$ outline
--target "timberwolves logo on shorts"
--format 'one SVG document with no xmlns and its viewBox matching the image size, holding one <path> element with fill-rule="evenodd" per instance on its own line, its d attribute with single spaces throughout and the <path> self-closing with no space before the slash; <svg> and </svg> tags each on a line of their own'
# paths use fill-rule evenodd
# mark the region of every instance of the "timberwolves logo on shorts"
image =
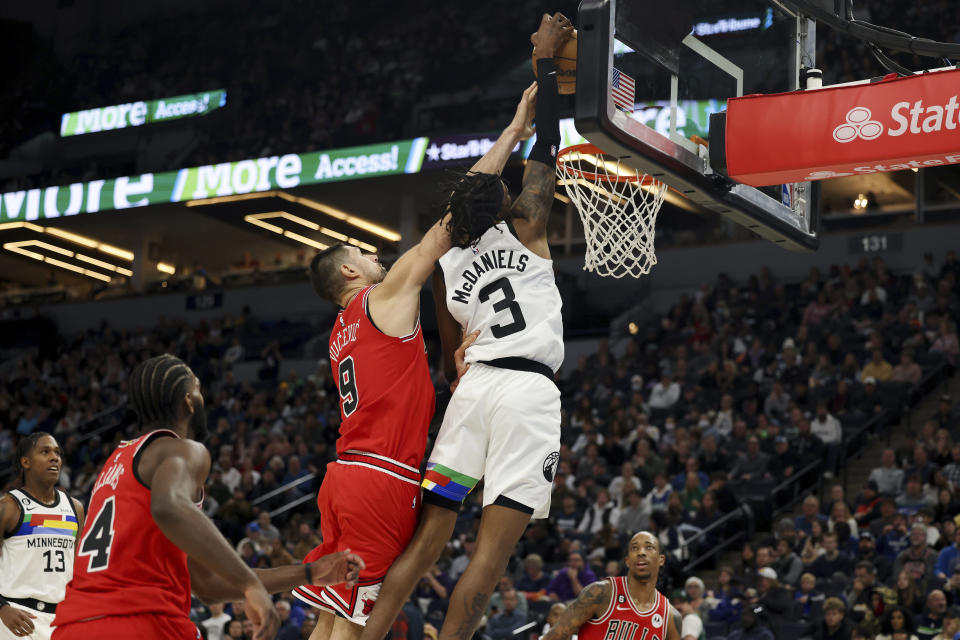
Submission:
<svg viewBox="0 0 960 640">
<path fill-rule="evenodd" d="M 559 459 L 559 452 L 553 452 L 545 458 L 542 469 L 545 479 L 549 482 L 553 481 L 556 469 Z"/>
</svg>

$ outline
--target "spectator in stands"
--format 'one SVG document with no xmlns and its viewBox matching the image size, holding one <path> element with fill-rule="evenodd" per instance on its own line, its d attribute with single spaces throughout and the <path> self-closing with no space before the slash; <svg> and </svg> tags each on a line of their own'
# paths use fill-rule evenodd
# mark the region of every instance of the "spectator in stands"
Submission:
<svg viewBox="0 0 960 640">
<path fill-rule="evenodd" d="M 795 528 L 801 536 L 809 536 L 812 531 L 812 525 L 814 521 L 818 521 L 822 525 L 826 526 L 827 517 L 821 513 L 819 508 L 820 504 L 819 499 L 813 495 L 809 495 L 804 500 L 802 504 L 802 511 L 801 515 L 797 516 L 794 522 Z"/>
<path fill-rule="evenodd" d="M 701 620 L 707 619 L 707 615 L 709 610 L 709 606 L 705 598 L 705 584 L 701 578 L 694 576 L 690 576 L 684 583 L 684 592 L 688 595 L 690 603 Z"/>
<path fill-rule="evenodd" d="M 617 525 L 620 514 L 620 510 L 614 503 L 610 501 L 610 496 L 608 490 L 604 488 L 599 491 L 596 497 L 596 501 L 588 507 L 577 528 L 578 533 L 595 535 L 600 532 L 603 527 L 609 525 L 615 529 Z"/>
<path fill-rule="evenodd" d="M 792 601 L 789 591 L 780 584 L 776 571 L 768 566 L 759 569 L 757 573 L 758 579 L 757 584 L 758 602 L 766 612 L 769 626 L 774 635 L 778 636 L 783 621 L 790 612 L 792 607 Z"/>
<path fill-rule="evenodd" d="M 528 600 L 515 588 L 513 576 L 506 574 L 499 579 L 496 589 L 489 600 L 487 609 L 488 615 L 492 610 L 499 611 L 504 611 L 505 594 L 510 591 L 516 591 L 517 602 L 515 608 L 522 614 L 526 616 L 528 612 Z"/>
<path fill-rule="evenodd" d="M 562 498 L 560 511 L 551 516 L 553 527 L 560 536 L 567 535 L 568 532 L 575 531 L 577 526 L 583 517 L 582 513 L 578 510 L 576 498 L 572 495 L 566 495 Z"/>
<path fill-rule="evenodd" d="M 909 611 L 913 615 L 918 615 L 923 611 L 924 603 L 923 596 L 920 587 L 907 570 L 903 570 L 898 573 L 894 586 L 896 597 L 896 603 Z"/>
<path fill-rule="evenodd" d="M 883 353 L 882 349 L 874 348 L 871 353 L 871 358 L 861 371 L 861 377 L 864 381 L 869 378 L 873 378 L 880 383 L 891 379 L 893 374 L 893 368 L 891 364 L 884 359 Z"/>
<path fill-rule="evenodd" d="M 879 509 L 880 498 L 876 481 L 872 480 L 868 480 L 865 484 L 863 489 L 856 499 L 854 507 L 853 517 L 857 522 L 858 528 L 867 526 L 876 518 L 880 516 Z"/>
<path fill-rule="evenodd" d="M 667 482 L 665 473 L 659 472 L 654 477 L 654 486 L 645 498 L 649 503 L 651 512 L 662 511 L 666 511 L 668 502 L 673 489 Z"/>
<path fill-rule="evenodd" d="M 900 494 L 903 484 L 904 472 L 896 466 L 896 455 L 894 449 L 883 449 L 881 460 L 881 465 L 875 468 L 870 472 L 869 479 L 876 483 L 880 495 L 895 496 Z"/>
<path fill-rule="evenodd" d="M 823 553 L 807 566 L 808 570 L 820 579 L 830 578 L 837 572 L 849 574 L 852 566 L 852 562 L 850 556 L 838 550 L 838 539 L 836 533 L 829 531 L 823 534 L 822 543 Z"/>
<path fill-rule="evenodd" d="M 734 585 L 734 569 L 728 565 L 721 565 L 718 572 L 716 586 L 711 590 L 707 592 L 705 599 L 709 610 L 708 615 L 710 622 L 733 622 L 739 619 L 741 602 L 741 590 Z"/>
<path fill-rule="evenodd" d="M 540 634 L 541 638 L 545 636 L 549 631 L 557 622 L 567 607 L 564 603 L 558 603 L 553 604 L 550 608 L 543 627 Z"/>
<path fill-rule="evenodd" d="M 795 451 L 790 445 L 786 437 L 780 435 L 774 436 L 773 455 L 769 456 L 767 474 L 778 483 L 782 483 L 791 477 L 804 462 L 798 456 Z"/>
<path fill-rule="evenodd" d="M 210 616 L 200 623 L 205 630 L 207 640 L 222 640 L 226 624 L 233 618 L 224 611 L 225 606 L 222 602 L 209 605 L 210 612 Z"/>
<path fill-rule="evenodd" d="M 960 566 L 960 527 L 954 533 L 954 539 L 953 544 L 945 547 L 939 552 L 935 566 L 934 572 L 937 577 L 943 580 L 947 580 Z"/>
<path fill-rule="evenodd" d="M 703 636 L 704 630 L 704 625 L 695 607 L 691 602 L 690 596 L 685 591 L 681 591 L 673 595 L 670 600 L 681 616 L 681 623 L 680 640 L 698 640 Z"/>
<path fill-rule="evenodd" d="M 913 618 L 913 612 L 902 606 L 897 605 L 886 609 L 880 623 L 880 633 L 877 635 L 876 640 L 893 640 L 895 634 L 899 632 L 906 632 L 909 640 L 917 640 L 915 633 L 916 629 Z"/>
<path fill-rule="evenodd" d="M 751 436 L 748 441 L 746 455 L 737 462 L 731 475 L 735 479 L 746 481 L 762 479 L 767 476 L 769 459 L 767 455 L 760 451 L 760 446 L 759 439 L 755 436 Z"/>
<path fill-rule="evenodd" d="M 704 473 L 711 475 L 718 471 L 726 472 L 729 468 L 729 462 L 725 454 L 717 448 L 716 438 L 712 435 L 706 433 L 701 439 L 700 449 L 698 455 L 699 470 Z"/>
<path fill-rule="evenodd" d="M 528 601 L 542 600 L 547 598 L 547 594 L 546 589 L 550 582 L 551 578 L 543 570 L 543 560 L 539 554 L 530 553 L 524 560 L 524 571 L 517 583 L 516 588 L 525 596 Z"/>
<path fill-rule="evenodd" d="M 951 459 L 950 463 L 944 466 L 942 470 L 946 480 L 950 483 L 954 491 L 960 490 L 960 444 L 956 444 L 951 447 Z"/>
<path fill-rule="evenodd" d="M 641 490 L 641 484 L 634 472 L 634 468 L 631 462 L 627 461 L 621 465 L 621 475 L 611 481 L 608 490 L 610 496 L 621 510 L 626 504 L 625 496 L 628 492 Z"/>
<path fill-rule="evenodd" d="M 854 579 L 843 595 L 850 607 L 850 616 L 857 622 L 863 621 L 867 613 L 872 610 L 871 597 L 876 593 L 883 595 L 883 591 L 890 591 L 878 584 L 876 567 L 868 561 L 860 560 L 854 568 Z M 896 599 L 891 590 L 888 595 L 891 600 Z"/>
<path fill-rule="evenodd" d="M 621 510 L 617 525 L 617 531 L 623 537 L 630 537 L 636 532 L 648 529 L 650 525 L 651 510 L 649 502 L 644 499 L 639 491 L 633 490 L 627 492 L 626 504 Z"/>
<path fill-rule="evenodd" d="M 796 605 L 800 605 L 796 609 L 801 617 L 805 619 L 810 619 L 819 606 L 821 606 L 825 598 L 824 594 L 816 590 L 816 577 L 811 573 L 807 572 L 802 574 L 799 580 L 799 589 L 795 592 L 794 597 Z"/>
<path fill-rule="evenodd" d="M 856 409 L 866 416 L 881 414 L 884 410 L 884 397 L 879 390 L 877 384 L 877 380 L 872 376 L 863 379 L 863 388 L 856 402 Z"/>
<path fill-rule="evenodd" d="M 648 406 L 653 410 L 668 410 L 673 407 L 680 398 L 681 390 L 680 386 L 673 378 L 672 373 L 669 368 L 664 368 L 661 372 L 661 379 L 654 386 L 651 390 L 647 402 Z"/>
<path fill-rule="evenodd" d="M 943 354 L 951 365 L 956 366 L 957 362 L 960 357 L 960 343 L 958 340 L 955 323 L 945 318 L 940 321 L 939 328 L 939 332 L 930 348 L 930 352 L 938 352 Z"/>
<path fill-rule="evenodd" d="M 873 535 L 870 531 L 864 530 L 859 532 L 858 541 L 858 551 L 857 560 L 868 562 L 875 568 L 878 580 L 882 582 L 886 582 L 890 575 L 892 570 L 892 562 L 884 556 L 878 553 Z"/>
<path fill-rule="evenodd" d="M 926 601 L 926 607 L 923 613 L 919 618 L 917 622 L 917 635 L 920 640 L 931 640 L 942 631 L 944 617 L 947 607 L 947 602 L 945 594 L 940 589 L 934 589 L 928 595 Z"/>
<path fill-rule="evenodd" d="M 776 552 L 776 559 L 772 566 L 784 585 L 795 586 L 801 575 L 803 570 L 803 563 L 786 539 L 781 538 L 777 541 Z"/>
<path fill-rule="evenodd" d="M 476 550 L 476 536 L 470 532 L 462 536 L 461 548 L 462 552 L 453 559 L 448 571 L 450 577 L 455 581 L 462 575 L 473 556 Z"/>
<path fill-rule="evenodd" d="M 837 462 L 842 451 L 842 443 L 843 437 L 842 428 L 839 420 L 828 412 L 826 401 L 817 402 L 815 418 L 810 423 L 811 433 L 819 438 L 825 445 L 826 455 L 825 463 L 827 472 L 831 476 L 836 469 Z"/>
<path fill-rule="evenodd" d="M 547 593 L 551 599 L 557 601 L 568 602 L 576 598 L 582 589 L 596 580 L 596 576 L 590 567 L 584 565 L 583 557 L 577 552 L 572 552 L 568 555 L 567 566 L 558 570 L 547 587 Z"/>
<path fill-rule="evenodd" d="M 825 446 L 819 437 L 811 433 L 811 428 L 809 420 L 801 416 L 797 422 L 797 433 L 791 440 L 792 447 L 803 464 L 808 464 L 813 461 L 823 460 L 825 455 L 824 450 Z"/>
<path fill-rule="evenodd" d="M 299 640 L 300 636 L 300 626 L 296 621 L 291 619 L 291 604 L 289 600 L 281 598 L 274 604 L 280 618 L 281 624 L 280 628 L 277 633 L 276 640 Z"/>
<path fill-rule="evenodd" d="M 907 477 L 904 491 L 896 497 L 896 502 L 899 512 L 911 516 L 922 508 L 932 508 L 936 502 L 923 490 L 923 481 L 920 473 L 913 473 Z"/>
<path fill-rule="evenodd" d="M 949 606 L 945 612 L 943 618 L 943 626 L 941 631 L 938 635 L 934 637 L 934 640 L 956 640 L 960 633 L 960 607 L 956 606 Z"/>
<path fill-rule="evenodd" d="M 823 607 L 823 620 L 815 627 L 813 635 L 814 640 L 849 640 L 853 631 L 853 625 L 846 613 L 846 607 L 841 599 L 836 597 L 826 598 Z"/>
<path fill-rule="evenodd" d="M 950 433 L 955 436 L 957 435 L 958 418 L 958 410 L 953 406 L 952 397 L 948 394 L 942 394 L 939 400 L 938 407 L 932 418 L 937 427 L 941 429 L 945 429 Z"/>
<path fill-rule="evenodd" d="M 914 447 L 913 451 L 912 466 L 905 472 L 908 478 L 915 474 L 920 476 L 921 485 L 930 484 L 934 474 L 938 470 L 938 466 L 929 460 L 929 454 L 927 448 L 921 445 Z"/>
<path fill-rule="evenodd" d="M 850 534 L 855 537 L 858 535 L 858 526 L 855 520 L 850 513 L 849 507 L 845 501 L 839 500 L 832 503 L 831 509 L 828 521 L 828 530 L 835 530 L 836 524 L 842 522 L 848 524 L 850 530 Z M 844 539 L 841 543 L 841 549 L 848 542 Z"/>
<path fill-rule="evenodd" d="M 914 353 L 912 349 L 904 349 L 901 353 L 900 362 L 893 370 L 891 380 L 898 382 L 906 382 L 912 384 L 918 384 L 922 378 L 923 373 L 921 368 L 914 360 Z"/>
<path fill-rule="evenodd" d="M 932 549 L 927 546 L 927 538 L 926 527 L 922 524 L 916 523 L 911 526 L 909 533 L 910 546 L 898 555 L 893 566 L 893 573 L 897 575 L 906 570 L 914 580 L 916 580 L 920 588 L 924 588 L 928 582 L 935 574 L 936 563 L 938 554 Z"/>
<path fill-rule="evenodd" d="M 757 611 L 763 612 L 762 607 L 755 608 L 749 605 L 744 607 L 740 621 L 740 626 L 736 628 L 727 636 L 727 640 L 775 640 L 775 636 L 771 630 L 763 623 L 759 621 Z"/>
<path fill-rule="evenodd" d="M 503 610 L 494 615 L 487 623 L 486 632 L 493 640 L 505 640 L 512 637 L 514 630 L 526 623 L 528 617 L 518 609 L 518 597 L 516 591 L 511 588 L 503 593 Z"/>
</svg>

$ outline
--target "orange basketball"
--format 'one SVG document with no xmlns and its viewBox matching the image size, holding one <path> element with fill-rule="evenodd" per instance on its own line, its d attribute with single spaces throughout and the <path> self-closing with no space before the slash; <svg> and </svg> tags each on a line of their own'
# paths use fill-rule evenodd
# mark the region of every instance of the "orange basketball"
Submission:
<svg viewBox="0 0 960 640">
<path fill-rule="evenodd" d="M 558 90 L 560 94 L 573 94 L 576 90 L 577 39 L 577 31 L 574 30 L 571 37 L 567 40 L 554 57 L 554 61 L 557 72 Z M 535 54 L 535 47 L 532 56 L 532 63 L 535 77 L 537 73 Z"/>
</svg>

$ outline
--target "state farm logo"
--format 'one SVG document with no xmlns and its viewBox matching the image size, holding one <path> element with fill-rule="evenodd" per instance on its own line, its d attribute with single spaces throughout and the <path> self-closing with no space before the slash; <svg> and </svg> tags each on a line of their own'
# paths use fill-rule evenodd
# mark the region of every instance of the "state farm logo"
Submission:
<svg viewBox="0 0 960 640">
<path fill-rule="evenodd" d="M 873 140 L 881 136 L 884 131 L 884 125 L 878 121 L 872 119 L 872 111 L 865 107 L 855 107 L 846 114 L 846 122 L 836 127 L 833 132 L 833 137 L 837 142 L 847 143 L 859 138 L 865 140 Z"/>
</svg>

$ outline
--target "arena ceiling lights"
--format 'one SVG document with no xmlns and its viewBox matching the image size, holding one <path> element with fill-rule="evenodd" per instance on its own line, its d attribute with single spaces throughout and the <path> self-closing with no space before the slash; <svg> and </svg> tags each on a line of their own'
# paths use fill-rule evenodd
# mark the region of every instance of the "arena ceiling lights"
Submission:
<svg viewBox="0 0 960 640">
<path fill-rule="evenodd" d="M 372 254 L 378 251 L 376 247 L 359 239 L 300 216 L 284 211 L 275 211 L 245 215 L 243 221 L 319 250 L 327 248 L 330 244 L 301 234 L 303 229 L 308 229 L 332 240 L 352 245 Z M 402 237 L 399 233 L 365 219 L 309 198 L 294 196 L 283 191 L 276 190 L 261 192 L 217 197 L 200 200 L 191 200 L 184 203 L 189 207 L 195 207 L 267 198 L 278 198 L 324 214 L 344 223 L 390 242 L 398 242 Z M 291 229 L 290 225 L 298 225 Z"/>
<path fill-rule="evenodd" d="M 0 224 L 0 232 L 20 230 L 55 237 L 86 248 L 88 251 L 69 249 L 44 239 L 33 238 L 11 241 L 3 243 L 4 249 L 22 256 L 101 281 L 108 282 L 117 276 L 131 277 L 133 273 L 131 269 L 88 254 L 98 253 L 129 262 L 133 261 L 135 255 L 131 251 L 100 242 L 91 238 L 56 228 L 43 226 L 28 222 L 11 222 Z"/>
</svg>

